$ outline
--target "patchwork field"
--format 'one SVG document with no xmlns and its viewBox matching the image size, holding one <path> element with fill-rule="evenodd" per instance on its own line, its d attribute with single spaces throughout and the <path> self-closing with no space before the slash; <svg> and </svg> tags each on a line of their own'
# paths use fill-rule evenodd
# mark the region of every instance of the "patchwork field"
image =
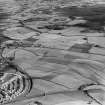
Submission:
<svg viewBox="0 0 105 105">
<path fill-rule="evenodd" d="M 81 0 L 75 1 L 65 0 L 65 2 L 61 0 L 27 0 L 1 0 L 0 3 L 0 66 L 0 105 L 55 105 L 105 105 L 105 12 L 104 14 L 105 6 L 104 1 L 99 2 L 97 1 L 92 2 L 88 1 L 86 2 Z"/>
</svg>

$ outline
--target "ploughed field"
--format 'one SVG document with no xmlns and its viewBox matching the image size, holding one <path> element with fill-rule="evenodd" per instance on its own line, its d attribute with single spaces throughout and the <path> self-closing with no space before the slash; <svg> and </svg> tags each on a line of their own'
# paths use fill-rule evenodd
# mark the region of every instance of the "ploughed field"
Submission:
<svg viewBox="0 0 105 105">
<path fill-rule="evenodd" d="M 4 2 L 0 2 L 0 56 L 0 105 L 54 105 L 105 105 L 105 25 L 105 12 L 104 14 L 105 6 L 103 5 L 94 5 L 86 4 L 82 7 L 78 6 L 72 6 L 67 3 L 63 6 L 59 3 L 53 1 L 53 3 L 47 1 L 39 3 L 34 0 L 27 2 L 18 1 L 16 2 L 11 0 L 9 3 L 6 1 Z M 12 3 L 13 7 L 10 6 Z"/>
</svg>

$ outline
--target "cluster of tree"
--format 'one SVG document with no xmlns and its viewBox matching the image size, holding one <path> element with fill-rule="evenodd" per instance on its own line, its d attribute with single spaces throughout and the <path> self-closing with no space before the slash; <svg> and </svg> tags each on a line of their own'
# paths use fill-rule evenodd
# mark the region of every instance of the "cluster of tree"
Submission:
<svg viewBox="0 0 105 105">
<path fill-rule="evenodd" d="M 87 22 L 85 23 L 81 23 L 76 25 L 78 26 L 85 27 L 95 30 L 103 30 L 103 28 L 105 24 L 105 11 L 104 13 L 105 9 L 105 6 L 101 6 L 95 5 L 97 6 L 89 6 L 81 7 L 79 8 L 75 6 L 71 7 L 58 8 L 60 9 L 57 10 L 63 15 L 68 17 L 72 19 L 76 19 L 76 17 L 81 17 L 85 20 L 87 20 Z"/>
</svg>

